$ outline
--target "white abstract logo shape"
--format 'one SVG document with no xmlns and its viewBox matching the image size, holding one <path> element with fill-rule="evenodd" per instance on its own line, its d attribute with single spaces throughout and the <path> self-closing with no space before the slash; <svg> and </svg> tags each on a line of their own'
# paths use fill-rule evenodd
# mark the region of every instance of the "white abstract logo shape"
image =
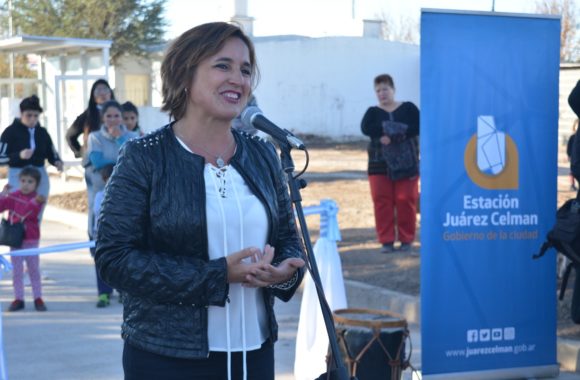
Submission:
<svg viewBox="0 0 580 380">
<path fill-rule="evenodd" d="M 500 173 L 505 168 L 506 146 L 506 137 L 505 133 L 497 131 L 493 116 L 478 116 L 477 123 L 477 163 L 478 167 L 481 172 L 496 175 Z"/>
</svg>

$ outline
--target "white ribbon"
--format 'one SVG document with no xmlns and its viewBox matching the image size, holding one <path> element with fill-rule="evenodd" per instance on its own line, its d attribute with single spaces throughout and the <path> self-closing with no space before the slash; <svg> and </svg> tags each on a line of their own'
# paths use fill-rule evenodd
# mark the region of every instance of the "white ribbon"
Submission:
<svg viewBox="0 0 580 380">
<path fill-rule="evenodd" d="M 87 241 L 89 242 L 72 243 L 62 244 L 37 248 L 31 248 L 15 250 L 10 252 L 3 253 L 3 255 L 18 256 L 30 256 L 43 254 L 50 253 L 61 252 L 80 249 L 87 248 L 91 248 L 95 246 L 95 241 Z"/>
<path fill-rule="evenodd" d="M 322 199 L 319 205 L 306 207 L 303 211 L 305 216 L 311 215 L 320 214 L 320 237 L 323 237 L 331 241 L 341 241 L 341 236 L 338 224 L 337 216 L 339 208 L 334 200 L 330 199 Z"/>
<path fill-rule="evenodd" d="M 297 333 L 294 370 L 295 380 L 309 380 L 317 377 L 326 370 L 326 356 L 328 352 L 328 338 L 315 287 L 311 277 L 306 273 L 304 280 L 304 287 Z M 330 308 L 334 310 L 347 307 L 347 302 L 340 257 L 337 249 L 336 242 L 341 240 L 340 232 L 337 219 L 338 208 L 337 203 L 330 199 L 323 199 L 319 205 L 304 208 L 305 215 L 320 214 L 320 237 L 314 246 L 313 251 L 325 295 Z"/>
</svg>

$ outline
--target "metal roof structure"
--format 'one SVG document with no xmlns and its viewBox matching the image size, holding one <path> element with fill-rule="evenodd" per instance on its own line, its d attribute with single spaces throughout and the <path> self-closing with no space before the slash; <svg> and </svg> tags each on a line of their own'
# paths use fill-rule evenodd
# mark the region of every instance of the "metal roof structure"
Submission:
<svg viewBox="0 0 580 380">
<path fill-rule="evenodd" d="M 18 35 L 6 38 L 0 40 L 0 53 L 33 54 L 45 55 L 50 54 L 77 53 L 83 50 L 87 51 L 106 50 L 110 49 L 112 42 L 109 40 L 103 40 L 59 37 L 38 36 L 26 35 Z"/>
<path fill-rule="evenodd" d="M 101 78 L 108 80 L 109 72 L 110 49 L 113 41 L 107 40 L 27 35 L 16 35 L 0 39 L 0 54 L 34 54 L 40 56 L 40 64 L 37 69 L 38 73 L 38 94 L 47 112 L 43 114 L 44 120 L 43 124 L 56 138 L 56 147 L 62 158 L 65 154 L 66 146 L 64 138 L 65 130 L 71 121 L 67 119 L 64 113 L 67 108 L 67 90 L 66 82 L 81 82 L 80 90 L 76 87 L 76 96 L 83 99 L 83 104 L 87 104 L 89 97 L 89 86 L 91 82 Z M 15 101 L 14 88 L 16 83 L 27 83 L 32 79 L 20 78 L 14 78 L 11 74 L 11 78 L 0 78 L 0 84 L 10 84 L 9 100 Z M 80 65 L 75 73 L 67 73 L 67 61 L 80 56 Z M 96 71 L 89 67 L 89 56 L 101 56 L 102 67 Z M 50 64 L 46 57 L 58 57 L 58 60 L 53 60 Z M 48 73 L 45 67 L 52 64 L 52 69 Z M 72 96 L 68 94 L 68 100 Z"/>
</svg>

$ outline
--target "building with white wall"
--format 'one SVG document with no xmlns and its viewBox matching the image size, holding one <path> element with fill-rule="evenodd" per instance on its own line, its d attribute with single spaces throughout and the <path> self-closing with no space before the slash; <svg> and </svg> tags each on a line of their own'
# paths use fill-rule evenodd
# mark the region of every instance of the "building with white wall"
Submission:
<svg viewBox="0 0 580 380">
<path fill-rule="evenodd" d="M 259 106 L 267 117 L 280 126 L 296 133 L 324 136 L 334 140 L 348 140 L 361 138 L 360 121 L 367 108 L 377 102 L 374 92 L 373 79 L 377 74 L 388 73 L 394 77 L 398 100 L 410 100 L 419 106 L 419 46 L 388 41 L 377 38 L 335 37 L 312 38 L 297 36 L 273 36 L 254 38 L 261 79 L 255 91 Z M 140 122 L 145 130 L 150 130 L 167 123 L 167 116 L 148 109 L 139 109 L 142 113 L 146 112 L 148 116 L 141 115 Z M 116 69 L 117 83 L 123 83 Z M 152 103 L 157 110 L 161 103 Z"/>
<path fill-rule="evenodd" d="M 256 90 L 256 96 L 260 107 L 268 117 L 279 125 L 296 133 L 320 135 L 335 140 L 361 138 L 360 121 L 368 107 L 377 103 L 373 82 L 374 77 L 383 73 L 391 74 L 395 81 L 397 99 L 412 101 L 419 106 L 419 46 L 389 41 L 376 38 L 338 37 L 310 38 L 302 37 L 278 36 L 276 37 L 255 38 L 255 42 L 261 76 L 261 81 Z"/>
</svg>

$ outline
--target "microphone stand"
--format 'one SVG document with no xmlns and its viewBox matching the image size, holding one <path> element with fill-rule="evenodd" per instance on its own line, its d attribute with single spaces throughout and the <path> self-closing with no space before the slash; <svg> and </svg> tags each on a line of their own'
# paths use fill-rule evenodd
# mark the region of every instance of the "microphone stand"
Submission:
<svg viewBox="0 0 580 380">
<path fill-rule="evenodd" d="M 343 380 L 349 380 L 348 374 L 339 351 L 337 336 L 331 311 L 325 297 L 312 247 L 310 238 L 301 202 L 302 198 L 299 190 L 305 186 L 305 181 L 294 178 L 293 174 L 295 167 L 290 153 L 292 146 L 286 141 L 282 141 L 278 139 L 274 139 L 280 148 L 280 155 L 282 167 L 287 176 L 291 202 L 294 204 L 305 246 L 312 279 L 314 282 L 329 340 L 330 347 L 335 366 L 336 376 L 330 379 Z M 330 364 L 328 371 L 331 371 Z M 319 379 L 324 379 L 322 375 Z"/>
</svg>

